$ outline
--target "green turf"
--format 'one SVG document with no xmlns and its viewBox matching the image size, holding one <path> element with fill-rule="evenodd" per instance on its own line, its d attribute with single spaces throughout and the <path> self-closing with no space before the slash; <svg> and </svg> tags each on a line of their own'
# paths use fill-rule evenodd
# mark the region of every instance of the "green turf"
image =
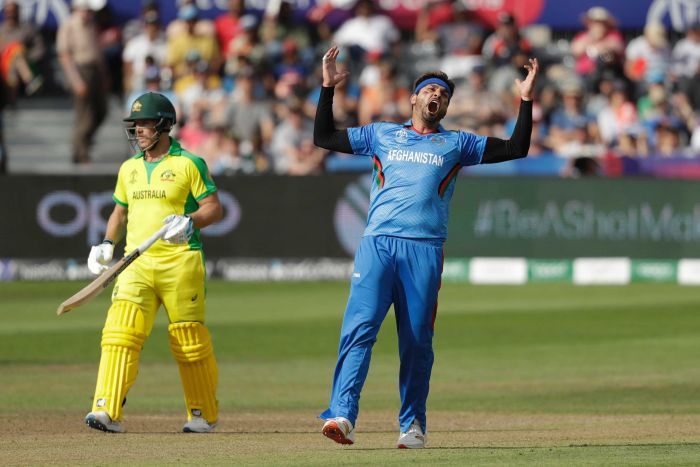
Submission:
<svg viewBox="0 0 700 467">
<path fill-rule="evenodd" d="M 657 284 L 616 287 L 582 287 L 552 284 L 520 286 L 472 286 L 446 283 L 442 287 L 435 339 L 435 357 L 429 410 L 516 414 L 700 414 L 700 319 L 696 288 Z M 338 333 L 348 289 L 346 283 L 306 283 L 242 284 L 211 281 L 208 286 L 208 319 L 221 372 L 220 405 L 223 411 L 303 411 L 311 417 L 326 406 L 337 346 Z M 108 294 L 59 318 L 55 314 L 56 305 L 79 289 L 82 283 L 0 283 L 0 366 L 3 376 L 0 391 L 0 416 L 61 410 L 81 415 L 90 405 L 99 354 L 100 331 L 108 305 Z M 665 445 L 507 448 L 455 448 L 417 455 L 415 462 L 460 464 L 465 455 L 475 462 L 512 464 L 619 463 L 657 465 L 676 462 L 692 464 L 700 455 L 697 444 L 676 444 Z M 182 406 L 177 370 L 168 351 L 165 314 L 162 310 L 144 350 L 139 378 L 130 396 L 128 409 L 135 412 L 171 413 Z M 376 343 L 370 373 L 363 395 L 361 410 L 396 411 L 398 362 L 394 322 L 391 310 Z M 380 460 L 386 464 L 402 462 L 393 450 L 372 454 L 359 451 L 355 457 L 334 460 L 356 465 Z M 310 465 L 324 462 L 322 457 L 297 452 L 284 462 Z M 280 463 L 280 459 L 270 458 L 263 462 Z"/>
</svg>

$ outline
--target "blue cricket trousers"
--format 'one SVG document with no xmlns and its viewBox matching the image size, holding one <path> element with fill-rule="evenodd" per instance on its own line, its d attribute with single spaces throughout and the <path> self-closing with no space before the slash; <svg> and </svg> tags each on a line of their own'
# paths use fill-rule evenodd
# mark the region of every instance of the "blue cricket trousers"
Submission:
<svg viewBox="0 0 700 467">
<path fill-rule="evenodd" d="M 350 420 L 354 425 L 358 414 L 360 394 L 368 372 L 372 349 L 376 336 L 391 304 L 394 304 L 398 336 L 400 363 L 399 385 L 401 401 L 399 420 L 401 431 L 406 431 L 415 418 L 426 431 L 426 402 L 429 390 L 429 383 L 434 357 L 432 343 L 443 262 L 442 241 L 409 239 L 387 236 L 364 236 L 356 253 L 350 293 L 342 325 L 337 364 L 335 370 L 329 408 L 318 417 L 325 419 L 341 416 Z"/>
</svg>

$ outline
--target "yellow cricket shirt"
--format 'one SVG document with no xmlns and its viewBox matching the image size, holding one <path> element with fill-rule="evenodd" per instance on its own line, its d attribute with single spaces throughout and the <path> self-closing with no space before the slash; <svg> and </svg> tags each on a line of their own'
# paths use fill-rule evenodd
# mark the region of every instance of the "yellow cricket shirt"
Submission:
<svg viewBox="0 0 700 467">
<path fill-rule="evenodd" d="M 178 141 L 171 138 L 171 145 L 167 153 L 160 161 L 151 163 L 144 160 L 144 153 L 140 152 L 121 165 L 113 198 L 115 202 L 128 208 L 128 221 L 125 252 L 131 252 L 162 226 L 164 217 L 173 214 L 188 214 L 198 209 L 198 201 L 218 190 L 209 174 L 205 161 L 183 149 Z M 152 256 L 165 256 L 184 251 L 201 249 L 200 230 L 196 228 L 188 244 L 175 245 L 160 241 L 156 242 L 145 254 Z"/>
</svg>

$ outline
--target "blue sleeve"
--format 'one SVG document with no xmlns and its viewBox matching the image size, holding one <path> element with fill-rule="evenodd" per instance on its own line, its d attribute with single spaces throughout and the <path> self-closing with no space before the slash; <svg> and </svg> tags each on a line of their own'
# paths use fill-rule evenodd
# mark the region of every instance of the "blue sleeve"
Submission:
<svg viewBox="0 0 700 467">
<path fill-rule="evenodd" d="M 480 164 L 482 160 L 485 148 L 487 136 L 480 136 L 462 131 L 459 131 L 459 137 L 458 141 L 460 152 L 460 162 L 462 166 L 471 166 Z"/>
<path fill-rule="evenodd" d="M 347 131 L 350 142 L 353 150 L 353 154 L 370 156 L 374 155 L 375 141 L 376 130 L 378 123 L 373 123 L 364 126 L 348 128 Z"/>
</svg>

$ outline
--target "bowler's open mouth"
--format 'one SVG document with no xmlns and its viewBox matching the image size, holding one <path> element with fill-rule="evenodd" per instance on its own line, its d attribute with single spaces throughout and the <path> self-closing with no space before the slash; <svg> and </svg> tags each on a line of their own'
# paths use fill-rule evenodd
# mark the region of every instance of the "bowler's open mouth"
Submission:
<svg viewBox="0 0 700 467">
<path fill-rule="evenodd" d="M 429 103 L 427 108 L 429 113 L 434 114 L 438 112 L 440 105 L 438 100 L 431 100 Z"/>
</svg>

